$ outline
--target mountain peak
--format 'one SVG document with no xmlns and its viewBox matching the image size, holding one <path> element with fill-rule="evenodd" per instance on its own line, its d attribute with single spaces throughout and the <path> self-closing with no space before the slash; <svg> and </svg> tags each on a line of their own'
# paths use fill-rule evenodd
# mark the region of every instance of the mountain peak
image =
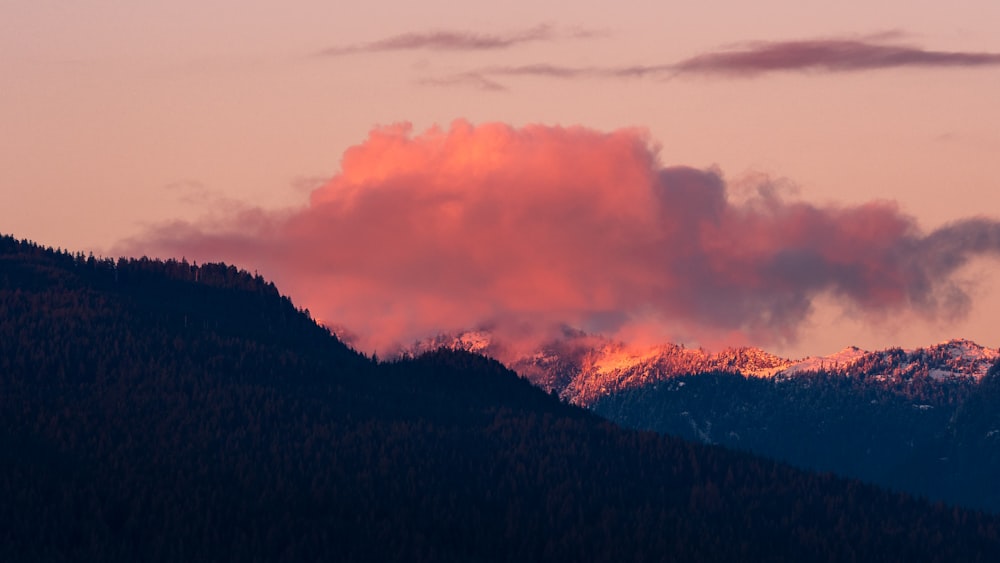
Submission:
<svg viewBox="0 0 1000 563">
<path fill-rule="evenodd" d="M 955 338 L 922 348 L 911 349 L 891 348 L 873 352 L 852 345 L 832 354 L 792 360 L 752 346 L 731 347 L 714 354 L 702 349 L 669 343 L 645 347 L 635 347 L 611 339 L 578 332 L 566 332 L 526 353 L 515 353 L 508 349 L 489 330 L 475 330 L 444 335 L 417 343 L 411 353 L 442 347 L 454 348 L 493 356 L 546 390 L 555 390 L 571 402 L 587 405 L 602 396 L 679 376 L 724 371 L 754 377 L 786 379 L 819 371 L 872 378 L 877 381 L 911 379 L 915 377 L 928 377 L 940 381 L 958 378 L 982 379 L 993 364 L 1000 359 L 1000 351 L 982 346 L 968 339 Z"/>
</svg>

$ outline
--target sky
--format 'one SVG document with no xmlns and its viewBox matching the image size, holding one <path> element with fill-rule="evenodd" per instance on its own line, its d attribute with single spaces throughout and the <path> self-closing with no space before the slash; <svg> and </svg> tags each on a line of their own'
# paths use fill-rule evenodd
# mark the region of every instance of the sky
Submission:
<svg viewBox="0 0 1000 563">
<path fill-rule="evenodd" d="M 500 5 L 446 2 L 165 2 L 7 0 L 0 5 L 0 232 L 52 246 L 110 256 L 134 254 L 229 262 L 266 276 L 320 320 L 354 335 L 357 346 L 371 352 L 443 331 L 486 326 L 536 338 L 563 325 L 645 343 L 668 340 L 709 347 L 751 344 L 790 356 L 831 353 L 852 344 L 871 349 L 921 346 L 960 336 L 1000 347 L 995 314 L 1000 310 L 1000 35 L 1000 4 L 991 0 L 852 2 L 580 2 L 510 1 Z"/>
</svg>

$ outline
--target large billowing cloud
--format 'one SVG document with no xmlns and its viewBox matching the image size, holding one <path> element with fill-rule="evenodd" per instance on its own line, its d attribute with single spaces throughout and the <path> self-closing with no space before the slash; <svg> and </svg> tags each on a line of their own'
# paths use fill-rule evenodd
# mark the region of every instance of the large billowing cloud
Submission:
<svg viewBox="0 0 1000 563">
<path fill-rule="evenodd" d="M 663 334 L 692 335 L 705 341 L 733 336 L 764 345 L 794 338 L 817 296 L 830 295 L 861 314 L 915 312 L 929 316 L 961 314 L 969 305 L 968 296 L 952 277 L 961 266 L 975 256 L 1000 253 L 1000 223 L 984 219 L 963 220 L 926 234 L 890 201 L 854 206 L 822 206 L 786 199 L 767 186 L 734 199 L 719 171 L 663 165 L 645 132 L 627 129 L 606 133 L 578 127 L 479 125 L 458 121 L 446 129 L 434 128 L 416 135 L 407 125 L 375 129 L 366 141 L 344 152 L 340 172 L 313 193 L 307 206 L 282 212 L 247 210 L 219 225 L 180 223 L 158 229 L 130 243 L 129 252 L 232 262 L 275 279 L 294 300 L 327 323 L 345 326 L 358 335 L 359 348 L 380 350 L 445 331 L 488 325 L 536 332 L 564 324 L 589 331 L 628 334 L 640 327 L 659 327 Z"/>
</svg>

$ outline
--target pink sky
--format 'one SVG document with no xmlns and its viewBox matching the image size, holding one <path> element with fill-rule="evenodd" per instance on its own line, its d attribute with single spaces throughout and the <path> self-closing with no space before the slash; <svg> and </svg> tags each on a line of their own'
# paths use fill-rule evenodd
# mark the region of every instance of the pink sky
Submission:
<svg viewBox="0 0 1000 563">
<path fill-rule="evenodd" d="M 1000 64 L 999 4 L 990 1 L 807 5 L 800 2 L 705 2 L 683 8 L 658 2 L 578 3 L 568 12 L 563 2 L 518 2 L 460 9 L 447 2 L 370 2 L 350 8 L 325 2 L 211 2 L 186 5 L 153 0 L 128 6 L 104 0 L 8 2 L 0 6 L 0 71 L 5 76 L 0 94 L 0 231 L 75 250 L 106 252 L 178 224 L 199 229 L 232 225 L 235 216 L 307 216 L 310 203 L 329 191 L 328 180 L 348 181 L 350 147 L 364 146 L 374 127 L 409 121 L 416 136 L 435 125 L 447 130 L 451 123 L 563 126 L 599 134 L 640 129 L 659 167 L 715 171 L 737 209 L 764 183 L 778 190 L 783 202 L 823 209 L 890 209 L 924 236 L 952 222 L 982 215 L 997 220 L 1000 197 Z M 808 294 L 814 311 L 792 324 L 793 340 L 737 331 L 788 355 L 823 354 L 854 344 L 868 348 L 921 345 L 953 337 L 968 337 L 990 346 L 1000 345 L 995 319 L 1000 306 L 1000 259 L 978 252 L 945 280 L 968 296 L 973 306 L 964 316 L 899 304 L 881 310 L 836 290 Z M 218 258 L 273 276 L 303 306 L 339 311 L 322 292 L 322 278 L 221 245 Z M 668 307 L 662 310 L 685 321 L 663 333 L 711 343 L 735 333 L 717 318 Z M 565 288 L 584 301 L 631 308 L 600 284 Z M 416 300 L 426 316 L 470 308 L 467 304 Z M 569 262 L 561 269 L 534 268 L 529 276 L 576 279 L 571 273 L 584 262 Z M 575 301 L 566 301 L 567 321 L 589 322 Z M 499 301 L 505 314 L 519 309 L 515 291 Z M 395 311 L 396 322 L 414 311 Z"/>
</svg>

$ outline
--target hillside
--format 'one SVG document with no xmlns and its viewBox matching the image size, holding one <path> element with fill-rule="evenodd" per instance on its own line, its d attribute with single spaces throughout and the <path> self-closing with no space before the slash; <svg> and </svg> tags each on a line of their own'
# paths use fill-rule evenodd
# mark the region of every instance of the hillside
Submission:
<svg viewBox="0 0 1000 563">
<path fill-rule="evenodd" d="M 718 444 L 789 462 L 801 467 L 854 477 L 933 499 L 1000 512 L 1000 491 L 996 486 L 996 475 L 1000 474 L 1000 418 L 997 414 L 1000 403 L 1000 363 L 980 379 L 968 378 L 937 379 L 934 372 L 909 376 L 886 376 L 885 365 L 878 366 L 873 375 L 860 368 L 853 372 L 802 372 L 782 380 L 753 378 L 721 372 L 678 377 L 604 396 L 592 405 L 594 411 L 628 427 L 658 431 L 707 443 Z"/>
<path fill-rule="evenodd" d="M 743 450 L 813 470 L 828 471 L 933 499 L 1000 513 L 1000 490 L 995 485 L 995 476 L 1000 473 L 1000 418 L 995 414 L 1000 403 L 996 380 L 1000 351 L 960 338 L 920 348 L 868 351 L 853 347 L 825 356 L 789 360 L 753 347 L 729 348 L 716 353 L 669 344 L 637 349 L 608 339 L 568 330 L 527 355 L 511 356 L 500 341 L 486 330 L 441 337 L 419 345 L 463 349 L 505 357 L 508 364 L 540 386 L 627 427 L 658 432 Z"/>
<path fill-rule="evenodd" d="M 794 561 L 992 561 L 1000 550 L 1000 518 L 926 502 L 827 475 L 817 475 L 731 451 L 617 427 L 545 393 L 496 362 L 460 351 L 441 351 L 379 365 L 347 348 L 263 279 L 224 265 L 138 259 L 104 260 L 63 253 L 0 236 L 0 499 L 0 561 Z"/>
</svg>

